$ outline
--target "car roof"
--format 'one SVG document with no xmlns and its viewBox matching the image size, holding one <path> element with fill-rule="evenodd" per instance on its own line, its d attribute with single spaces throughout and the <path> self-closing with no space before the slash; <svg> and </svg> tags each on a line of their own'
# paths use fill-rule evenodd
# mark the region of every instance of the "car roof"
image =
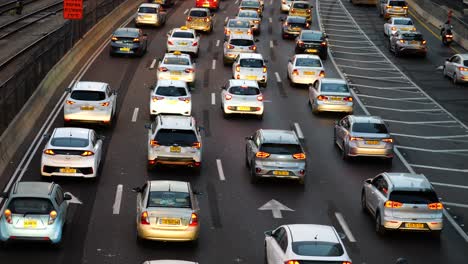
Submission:
<svg viewBox="0 0 468 264">
<path fill-rule="evenodd" d="M 388 172 L 384 174 L 390 181 L 393 190 L 432 190 L 432 186 L 428 180 L 423 174 L 407 173 L 388 173 Z"/>
<path fill-rule="evenodd" d="M 303 29 L 305 30 L 301 30 L 301 33 L 310 33 L 323 35 L 323 32 L 319 30 L 307 30 Z"/>
<path fill-rule="evenodd" d="M 320 57 L 318 55 L 312 54 L 295 54 L 294 56 L 297 58 L 305 58 L 316 59 L 320 60 Z"/>
<path fill-rule="evenodd" d="M 88 139 L 91 129 L 74 127 L 63 127 L 59 128 L 55 128 L 52 137 L 68 137 L 79 138 Z"/>
<path fill-rule="evenodd" d="M 166 86 L 183 87 L 187 88 L 187 83 L 185 81 L 177 80 L 158 80 L 156 84 L 156 86 Z"/>
<path fill-rule="evenodd" d="M 194 124 L 194 118 L 190 116 L 186 116 L 166 115 L 158 115 L 158 121 L 161 127 L 162 128 L 169 129 L 173 128 L 182 129 L 192 129 L 192 128 Z"/>
<path fill-rule="evenodd" d="M 150 260 L 148 261 L 147 261 L 143 264 L 197 264 L 197 262 L 186 261 L 182 260 Z"/>
<path fill-rule="evenodd" d="M 294 132 L 290 130 L 268 129 L 260 129 L 260 131 L 262 138 L 263 142 L 270 143 L 291 144 L 299 144 L 299 142 Z"/>
<path fill-rule="evenodd" d="M 30 182 L 24 181 L 26 182 L 17 182 L 12 190 L 12 196 L 16 196 L 22 197 L 26 196 L 31 197 L 48 197 L 50 192 L 51 192 L 53 187 L 54 187 L 55 183 L 51 182 Z"/>
<path fill-rule="evenodd" d="M 246 58 L 259 59 L 263 60 L 263 58 L 262 54 L 258 53 L 241 53 L 238 55 L 240 59 Z"/>
<path fill-rule="evenodd" d="M 293 4 L 298 3 L 304 4 L 308 4 L 311 5 L 309 2 L 305 1 L 293 1 Z"/>
<path fill-rule="evenodd" d="M 124 36 L 134 37 L 139 35 L 139 29 L 137 28 L 119 28 L 114 31 L 113 35 L 119 37 L 126 37 Z"/>
<path fill-rule="evenodd" d="M 77 82 L 73 87 L 72 90 L 75 91 L 81 90 L 82 91 L 105 91 L 108 84 L 103 82 L 99 82 L 83 81 L 79 81 L 81 82 Z"/>
<path fill-rule="evenodd" d="M 181 181 L 162 180 L 158 180 L 154 181 L 149 181 L 150 191 L 163 191 L 182 192 L 189 192 L 189 184 L 190 183 Z"/>
<path fill-rule="evenodd" d="M 239 86 L 246 85 L 252 87 L 259 87 L 257 81 L 249 80 L 234 79 L 230 79 L 229 82 L 230 86 L 235 86 L 233 85 Z"/>
<path fill-rule="evenodd" d="M 323 78 L 319 80 L 323 83 L 333 83 L 342 84 L 346 84 L 346 81 L 342 79 L 336 78 Z"/>
<path fill-rule="evenodd" d="M 160 8 L 160 5 L 155 3 L 143 3 L 138 7 L 147 7 Z"/>
<path fill-rule="evenodd" d="M 395 17 L 392 17 L 393 20 L 398 20 L 396 19 L 401 20 L 412 20 L 412 19 L 408 17 L 404 17 L 399 16 Z"/>
<path fill-rule="evenodd" d="M 349 115 L 350 122 L 354 123 L 358 122 L 359 123 L 378 123 L 383 124 L 384 122 L 381 117 L 377 116 L 358 115 Z"/>
<path fill-rule="evenodd" d="M 286 226 L 290 231 L 292 242 L 307 241 L 314 241 L 314 240 L 326 242 L 336 243 L 340 243 L 339 239 L 334 228 L 334 227 L 326 225 L 308 224 L 292 224 Z"/>
<path fill-rule="evenodd" d="M 254 13 L 258 14 L 258 12 L 254 10 L 244 9 L 243 10 L 239 10 L 238 14 L 242 12 L 249 13 Z"/>
</svg>

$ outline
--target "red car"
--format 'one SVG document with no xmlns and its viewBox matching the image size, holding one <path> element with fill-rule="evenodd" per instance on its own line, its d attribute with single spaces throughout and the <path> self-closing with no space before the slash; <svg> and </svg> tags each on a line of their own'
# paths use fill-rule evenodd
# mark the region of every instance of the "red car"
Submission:
<svg viewBox="0 0 468 264">
<path fill-rule="evenodd" d="M 196 7 L 204 8 L 208 8 L 212 10 L 218 10 L 219 8 L 219 1 L 221 0 L 196 0 Z"/>
</svg>

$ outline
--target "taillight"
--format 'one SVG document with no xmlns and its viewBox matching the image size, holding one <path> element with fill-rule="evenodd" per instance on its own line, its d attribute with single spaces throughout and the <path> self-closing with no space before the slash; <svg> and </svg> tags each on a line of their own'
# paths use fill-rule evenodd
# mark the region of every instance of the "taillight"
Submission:
<svg viewBox="0 0 468 264">
<path fill-rule="evenodd" d="M 344 96 L 343 101 L 352 102 L 353 100 L 353 98 L 351 97 L 345 97 Z"/>
<path fill-rule="evenodd" d="M 312 12 L 310 11 L 312 10 L 308 9 L 305 11 L 309 14 Z"/>
<path fill-rule="evenodd" d="M 113 41 L 117 41 L 118 39 L 118 38 L 114 36 L 110 39 Z"/>
<path fill-rule="evenodd" d="M 291 8 L 290 11 L 291 13 L 295 13 L 295 9 L 293 8 Z"/>
<path fill-rule="evenodd" d="M 321 46 L 327 46 L 327 42 L 326 41 L 322 41 L 321 44 Z"/>
<path fill-rule="evenodd" d="M 343 261 L 342 264 L 352 264 L 352 262 L 348 261 Z"/>
<path fill-rule="evenodd" d="M 196 41 L 192 43 L 192 46 L 197 46 L 198 45 L 198 41 L 197 43 Z"/>
<path fill-rule="evenodd" d="M 196 71 L 192 68 L 188 68 L 183 71 L 187 73 L 192 73 Z"/>
<path fill-rule="evenodd" d="M 399 39 L 400 44 L 401 43 L 405 43 L 405 40 L 401 39 Z"/>
<path fill-rule="evenodd" d="M 254 50 L 254 52 L 257 48 L 256 45 L 253 45 L 249 47 L 249 50 Z"/>
<path fill-rule="evenodd" d="M 392 8 L 392 6 L 388 5 L 385 7 L 388 9 Z"/>
<path fill-rule="evenodd" d="M 203 20 L 206 22 L 209 22 L 210 20 L 211 19 L 207 17 Z"/>
<path fill-rule="evenodd" d="M 325 73 L 326 72 L 322 71 L 319 73 L 319 77 L 323 77 L 321 78 L 325 77 Z"/>
<path fill-rule="evenodd" d="M 154 147 L 157 146 L 159 146 L 158 141 L 154 140 L 150 140 L 150 145 Z"/>
<path fill-rule="evenodd" d="M 253 20 L 254 24 L 260 24 L 260 20 L 254 20 L 254 22 Z"/>
<path fill-rule="evenodd" d="M 44 154 L 53 155 L 55 155 L 54 151 L 51 149 L 46 149 L 45 151 L 44 149 Z"/>
<path fill-rule="evenodd" d="M 424 39 L 421 43 L 423 44 L 421 45 L 424 45 L 428 42 L 425 40 Z"/>
<path fill-rule="evenodd" d="M 160 67 L 159 66 L 158 71 L 165 72 L 169 70 L 165 67 Z"/>
<path fill-rule="evenodd" d="M 317 98 L 318 101 L 328 100 L 328 97 L 327 96 L 319 95 Z"/>
<path fill-rule="evenodd" d="M 11 224 L 12 222 L 12 214 L 11 210 L 7 209 L 4 212 L 5 220 L 6 218 L 7 223 Z"/>
<path fill-rule="evenodd" d="M 381 142 L 392 143 L 393 143 L 393 139 L 391 138 L 385 138 L 381 140 L 383 141 Z"/>
<path fill-rule="evenodd" d="M 228 94 L 225 95 L 225 100 L 231 100 L 232 99 L 232 95 Z"/>
<path fill-rule="evenodd" d="M 459 71 L 468 71 L 468 68 L 464 67 L 458 67 Z"/>
<path fill-rule="evenodd" d="M 141 213 L 140 220 L 140 224 L 147 225 L 151 224 L 150 223 L 148 217 L 149 216 L 147 211 L 145 211 Z"/>
<path fill-rule="evenodd" d="M 250 29 L 248 29 L 247 32 L 248 35 L 251 35 L 252 34 L 252 30 Z"/>
<path fill-rule="evenodd" d="M 230 30 L 226 28 L 225 29 L 224 31 L 225 35 L 229 35 L 230 34 Z"/>
<path fill-rule="evenodd" d="M 292 155 L 294 159 L 298 159 L 301 160 L 306 159 L 306 157 L 305 153 L 297 153 Z"/>
<path fill-rule="evenodd" d="M 296 69 L 295 68 L 292 72 L 292 75 L 296 75 L 295 76 L 299 75 L 299 71 Z"/>
<path fill-rule="evenodd" d="M 68 100 L 67 99 L 66 104 L 71 105 L 75 104 L 75 102 L 70 100 Z"/>
<path fill-rule="evenodd" d="M 229 49 L 234 49 L 234 46 L 230 44 L 228 44 L 227 47 Z"/>
<path fill-rule="evenodd" d="M 396 27 L 391 27 L 392 32 L 393 31 L 397 30 Z"/>
<path fill-rule="evenodd" d="M 386 201 L 384 206 L 387 208 L 399 208 L 403 206 L 403 203 L 392 201 Z"/>
<path fill-rule="evenodd" d="M 408 6 L 404 6 L 403 9 L 408 9 Z"/>
<path fill-rule="evenodd" d="M 100 106 L 102 106 L 106 107 L 110 105 L 110 102 L 104 102 L 100 104 L 102 105 Z"/>
<path fill-rule="evenodd" d="M 284 26 L 288 26 L 288 22 L 286 22 L 288 21 L 284 22 Z"/>
<path fill-rule="evenodd" d="M 201 142 L 194 142 L 192 145 L 193 148 L 200 149 L 201 147 Z"/>
<path fill-rule="evenodd" d="M 188 16 L 186 20 L 188 21 L 192 21 L 192 17 Z"/>
<path fill-rule="evenodd" d="M 443 204 L 438 202 L 436 203 L 434 203 L 428 204 L 428 208 L 431 210 L 442 210 L 443 208 Z"/>
<path fill-rule="evenodd" d="M 257 12 L 260 13 L 261 11 L 260 7 L 259 9 L 258 7 Z"/>
<path fill-rule="evenodd" d="M 300 262 L 296 260 L 287 260 L 289 261 L 285 261 L 284 264 L 300 264 Z"/>
<path fill-rule="evenodd" d="M 83 156 L 91 156 L 95 154 L 91 151 L 85 151 L 80 155 Z"/>
<path fill-rule="evenodd" d="M 188 97 L 181 97 L 177 98 L 181 101 L 185 101 L 183 102 L 188 103 L 190 102 L 190 98 Z"/>
<path fill-rule="evenodd" d="M 306 23 L 305 27 L 308 28 L 310 27 L 310 24 L 308 23 Z"/>
<path fill-rule="evenodd" d="M 258 101 L 263 101 L 263 95 L 258 95 L 257 98 Z"/>
<path fill-rule="evenodd" d="M 240 72 L 240 65 L 236 65 L 236 69 L 235 67 L 236 72 Z"/>
<path fill-rule="evenodd" d="M 266 73 L 267 71 L 267 67 L 265 66 L 263 66 L 263 73 Z"/>
<path fill-rule="evenodd" d="M 256 157 L 261 158 L 268 158 L 270 155 L 270 153 L 264 152 L 260 152 L 262 151 L 256 153 Z"/>
<path fill-rule="evenodd" d="M 134 37 L 133 42 L 138 43 L 140 42 L 140 39 L 139 38 L 135 38 Z"/>
<path fill-rule="evenodd" d="M 57 212 L 54 210 L 49 213 L 49 218 L 48 223 L 49 225 L 53 224 L 57 216 Z"/>
<path fill-rule="evenodd" d="M 198 217 L 196 213 L 192 213 L 191 216 L 190 223 L 189 221 L 189 226 L 197 226 L 198 224 Z"/>
<path fill-rule="evenodd" d="M 362 141 L 363 139 L 364 138 L 356 137 L 349 136 L 349 140 L 352 141 Z"/>
<path fill-rule="evenodd" d="M 152 99 L 153 102 L 157 102 L 158 100 L 162 100 L 166 97 L 158 96 L 153 96 Z"/>
<path fill-rule="evenodd" d="M 300 40 L 297 42 L 297 44 L 299 47 L 303 47 L 304 46 L 304 42 Z"/>
<path fill-rule="evenodd" d="M 174 45 L 173 41 L 169 40 L 167 42 L 168 45 Z"/>
</svg>

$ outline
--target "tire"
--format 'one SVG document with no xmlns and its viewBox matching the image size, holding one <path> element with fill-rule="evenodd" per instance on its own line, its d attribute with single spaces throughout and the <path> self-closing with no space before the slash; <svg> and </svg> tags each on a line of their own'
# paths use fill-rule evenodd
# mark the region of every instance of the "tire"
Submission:
<svg viewBox="0 0 468 264">
<path fill-rule="evenodd" d="M 156 165 L 150 165 L 148 162 L 147 164 L 146 168 L 147 166 L 147 171 L 149 172 L 154 170 L 155 166 Z"/>
<path fill-rule="evenodd" d="M 443 231 L 440 230 L 435 230 L 430 232 L 432 233 L 430 234 L 431 236 L 432 237 L 437 240 L 439 240 L 441 236 L 441 232 Z"/>
<path fill-rule="evenodd" d="M 312 112 L 315 116 L 316 115 L 319 113 L 314 103 L 311 103 Z"/>
<path fill-rule="evenodd" d="M 457 77 L 457 75 L 455 72 L 452 77 L 452 82 L 455 86 L 458 82 Z"/>
<path fill-rule="evenodd" d="M 368 213 L 367 204 L 364 189 L 361 194 L 361 211 L 364 213 Z"/>
<path fill-rule="evenodd" d="M 300 178 L 298 180 L 298 184 L 302 186 L 305 186 L 305 177 Z"/>
<path fill-rule="evenodd" d="M 258 115 L 255 117 L 259 120 L 263 120 L 263 114 L 262 115 Z"/>
<path fill-rule="evenodd" d="M 386 158 L 385 161 L 386 164 L 391 166 L 393 162 L 393 157 L 389 158 Z"/>
<path fill-rule="evenodd" d="M 448 75 L 447 76 L 447 71 L 445 66 L 443 66 L 443 76 L 445 79 Z"/>
<path fill-rule="evenodd" d="M 342 145 L 341 154 L 342 160 L 346 161 L 349 160 L 349 157 L 347 153 L 346 152 L 346 148 L 343 140 Z"/>
<path fill-rule="evenodd" d="M 250 165 L 248 159 L 248 155 L 247 150 L 246 148 L 245 155 L 245 159 L 246 167 L 249 168 L 250 168 Z"/>
<path fill-rule="evenodd" d="M 384 228 L 381 224 L 381 219 L 380 212 L 378 212 L 375 219 L 375 229 L 376 233 L 382 236 L 385 235 L 386 231 L 385 226 Z"/>
<path fill-rule="evenodd" d="M 255 184 L 259 182 L 259 177 L 255 175 L 254 169 L 256 168 L 251 167 L 250 174 L 250 182 L 253 184 Z"/>
</svg>

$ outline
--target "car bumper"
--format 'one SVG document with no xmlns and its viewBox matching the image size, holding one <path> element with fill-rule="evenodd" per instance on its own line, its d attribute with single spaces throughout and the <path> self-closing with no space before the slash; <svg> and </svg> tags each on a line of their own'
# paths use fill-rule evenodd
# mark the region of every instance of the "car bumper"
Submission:
<svg viewBox="0 0 468 264">
<path fill-rule="evenodd" d="M 186 25 L 188 28 L 200 31 L 209 31 L 211 28 L 211 24 L 207 23 L 208 24 L 200 24 L 186 23 Z"/>
<path fill-rule="evenodd" d="M 249 74 L 235 73 L 235 77 L 236 79 L 249 80 L 258 81 L 256 82 L 262 83 L 262 84 L 267 82 L 267 75 L 259 74 L 261 75 L 255 74 Z"/>
<path fill-rule="evenodd" d="M 260 105 L 258 106 L 247 106 L 251 109 L 249 110 L 238 110 L 238 105 L 224 105 L 223 109 L 226 114 L 240 114 L 259 115 L 263 115 L 264 109 L 264 107 Z"/>
<path fill-rule="evenodd" d="M 321 77 L 315 76 L 306 77 L 295 75 L 294 75 L 290 77 L 292 82 L 298 84 L 313 84 L 316 80 L 320 78 Z"/>
<path fill-rule="evenodd" d="M 427 52 L 427 48 L 421 48 L 403 47 L 398 47 L 398 51 L 403 54 L 426 54 Z"/>
<path fill-rule="evenodd" d="M 256 162 L 255 165 L 255 174 L 257 177 L 274 178 L 297 179 L 304 178 L 306 174 L 306 170 L 305 163 L 300 163 L 295 166 L 284 168 L 286 167 L 278 167 L 264 164 Z M 284 172 L 287 172 L 287 175 L 284 175 Z"/>
<path fill-rule="evenodd" d="M 41 160 L 41 175 L 49 177 L 54 176 L 78 177 L 91 178 L 96 177 L 97 169 L 95 165 L 95 160 L 93 159 L 82 161 L 77 162 L 77 161 L 64 162 L 55 160 L 49 157 L 44 157 L 45 153 Z M 76 173 L 68 173 L 62 172 L 59 170 L 64 168 L 69 168 L 76 169 Z"/>
<path fill-rule="evenodd" d="M 93 123 L 94 122 L 98 123 L 102 122 L 103 123 L 110 122 L 110 121 L 112 117 L 112 110 L 106 112 L 89 111 L 87 112 L 65 113 L 64 114 L 64 120 L 68 122 L 89 122 Z"/>
<path fill-rule="evenodd" d="M 195 167 L 199 167 L 201 163 L 201 157 L 200 155 L 196 155 L 190 156 L 191 155 L 177 156 L 173 155 L 173 156 L 169 155 L 165 155 L 163 154 L 161 155 L 157 155 L 149 157 L 148 162 L 149 165 L 156 165 L 160 164 L 167 165 L 175 165 L 184 166 Z"/>
<path fill-rule="evenodd" d="M 443 229 L 443 220 L 441 219 L 426 219 L 422 221 L 415 220 L 409 219 L 405 219 L 389 217 L 384 217 L 383 222 L 383 226 L 387 229 L 399 230 L 422 231 L 438 231 Z M 420 224 L 424 224 L 424 228 L 409 227 L 408 228 L 407 223 L 412 224 L 418 223 Z"/>
<path fill-rule="evenodd" d="M 349 149 L 349 156 L 359 156 L 380 157 L 391 158 L 394 156 L 393 149 L 394 148 L 367 148 L 354 146 L 350 146 Z"/>
<path fill-rule="evenodd" d="M 283 31 L 283 36 L 288 37 L 295 37 L 300 36 L 298 35 L 302 32 L 298 31 L 284 30 Z"/>
<path fill-rule="evenodd" d="M 62 224 L 58 222 L 53 225 L 53 227 L 49 227 L 49 226 L 45 229 L 38 230 L 36 229 L 18 229 L 7 226 L 8 224 L 2 220 L 0 228 L 0 241 L 6 242 L 21 241 L 33 241 L 49 243 L 55 244 L 60 242 L 62 238 L 62 227 L 61 229 Z"/>
<path fill-rule="evenodd" d="M 138 224 L 137 227 L 138 236 L 143 239 L 151 240 L 168 241 L 192 241 L 198 238 L 199 227 L 188 227 L 184 230 L 171 230 L 159 229 L 152 227 L 148 225 L 142 225 Z"/>
<path fill-rule="evenodd" d="M 394 16 L 406 16 L 408 15 L 407 12 L 401 11 L 402 12 L 394 11 L 388 11 L 386 12 L 385 13 L 385 17 L 388 18 Z"/>
<path fill-rule="evenodd" d="M 176 76 L 165 73 L 160 73 L 158 72 L 157 80 L 179 80 L 184 81 L 188 83 L 190 83 L 194 82 L 195 78 L 195 74 L 185 74 Z"/>
<path fill-rule="evenodd" d="M 110 51 L 112 54 L 125 55 L 132 55 L 137 54 L 141 52 L 141 47 L 139 46 L 130 47 L 128 50 L 122 50 L 122 48 L 126 48 L 127 47 L 111 46 Z"/>
<path fill-rule="evenodd" d="M 308 48 L 304 47 L 297 47 L 296 45 L 296 53 L 313 54 L 319 54 L 326 53 L 326 50 L 318 47 L 312 47 Z"/>
<path fill-rule="evenodd" d="M 183 103 L 185 104 L 165 105 L 158 105 L 154 103 L 150 103 L 150 114 L 152 115 L 165 114 L 178 114 L 186 116 L 190 116 L 191 114 L 191 104 Z"/>
<path fill-rule="evenodd" d="M 339 112 L 352 113 L 353 111 L 353 103 L 339 104 L 329 104 L 322 102 L 318 102 L 317 105 L 316 110 L 320 112 Z"/>
<path fill-rule="evenodd" d="M 135 24 L 140 25 L 149 25 L 158 26 L 162 25 L 161 21 L 160 21 L 157 19 L 150 19 L 136 18 L 135 20 Z"/>
</svg>

